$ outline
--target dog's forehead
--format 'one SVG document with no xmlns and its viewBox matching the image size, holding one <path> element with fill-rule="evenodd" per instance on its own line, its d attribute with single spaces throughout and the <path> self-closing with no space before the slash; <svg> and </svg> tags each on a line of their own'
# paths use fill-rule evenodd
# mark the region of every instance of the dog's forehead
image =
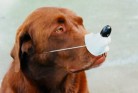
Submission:
<svg viewBox="0 0 138 93">
<path fill-rule="evenodd" d="M 50 7 L 43 7 L 41 8 L 40 8 L 36 10 L 30 15 L 32 19 L 33 18 L 36 17 L 47 18 L 47 20 L 53 19 L 54 18 L 58 18 L 60 16 L 64 17 L 73 18 L 73 20 L 76 16 L 76 18 L 79 16 L 75 15 L 77 14 L 72 11 L 68 9 L 64 8 Z"/>
<path fill-rule="evenodd" d="M 57 18 L 62 17 L 66 19 L 67 22 L 68 20 L 68 26 L 66 27 L 71 28 L 69 27 L 73 25 L 69 25 L 76 22 L 77 24 L 78 22 L 82 23 L 82 20 L 82 19 L 75 14 L 75 13 L 68 9 L 63 8 L 51 7 L 42 7 L 44 8 L 40 8 L 36 10 L 28 16 L 28 17 L 25 21 L 22 26 L 24 28 L 25 26 L 28 30 L 28 32 L 33 39 L 35 39 L 36 43 L 37 41 L 40 42 L 40 40 L 47 40 L 46 37 L 47 39 L 50 35 L 50 34 L 53 30 L 58 25 L 57 23 L 51 24 L 54 22 L 56 22 L 56 19 L 59 19 Z M 78 18 L 81 19 L 81 21 L 79 20 L 78 19 Z"/>
<path fill-rule="evenodd" d="M 75 13 L 68 9 L 64 8 L 50 7 L 42 7 L 44 8 L 40 8 L 36 10 L 28 17 L 29 23 L 29 24 L 34 25 L 38 25 L 36 26 L 34 26 L 34 28 L 38 26 L 40 27 L 44 26 L 44 25 L 46 26 L 47 24 L 47 26 L 51 24 L 53 23 L 51 22 L 55 22 L 60 18 L 66 19 L 67 20 L 65 21 L 70 20 L 73 22 L 77 21 L 81 22 L 82 20 L 83 19 L 75 14 Z"/>
<path fill-rule="evenodd" d="M 75 14 L 75 13 L 68 9 L 63 8 L 51 7 L 42 7 L 44 8 L 40 8 L 36 10 L 29 15 L 25 21 L 25 24 L 28 23 L 28 25 L 32 25 L 35 24 L 36 26 L 36 24 L 40 26 L 41 27 L 43 26 L 40 24 L 46 24 L 44 25 L 50 24 L 55 21 L 59 18 L 63 18 L 67 20 L 72 20 L 72 22 L 77 20 L 75 19 L 82 19 L 80 17 Z"/>
</svg>

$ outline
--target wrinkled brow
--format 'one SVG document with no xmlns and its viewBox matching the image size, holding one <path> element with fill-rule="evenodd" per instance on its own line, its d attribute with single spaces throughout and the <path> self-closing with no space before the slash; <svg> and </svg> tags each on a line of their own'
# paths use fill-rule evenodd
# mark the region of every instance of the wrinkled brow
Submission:
<svg viewBox="0 0 138 93">
<path fill-rule="evenodd" d="M 83 24 L 83 20 L 82 17 L 78 16 L 76 16 L 75 19 L 76 22 L 81 25 Z"/>
</svg>

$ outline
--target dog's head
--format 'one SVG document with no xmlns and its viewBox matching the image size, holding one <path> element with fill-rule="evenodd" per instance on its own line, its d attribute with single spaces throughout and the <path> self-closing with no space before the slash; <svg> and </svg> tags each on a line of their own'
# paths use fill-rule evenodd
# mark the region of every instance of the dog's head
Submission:
<svg viewBox="0 0 138 93">
<path fill-rule="evenodd" d="M 18 30 L 16 37 L 16 41 L 13 49 L 11 53 L 12 58 L 13 57 L 15 64 L 15 70 L 17 71 L 22 70 L 26 70 L 26 68 L 28 68 L 35 71 L 37 70 L 41 72 L 45 71 L 45 69 L 61 69 L 65 71 L 66 72 L 75 72 L 82 71 L 88 69 L 92 67 L 95 67 L 99 65 L 105 60 L 105 56 L 104 55 L 98 56 L 97 57 L 89 53 L 86 47 L 69 50 L 56 52 L 47 52 L 53 50 L 66 48 L 78 46 L 85 45 L 84 38 L 85 34 L 87 33 L 83 25 L 83 21 L 81 17 L 77 16 L 76 14 L 69 10 L 63 8 L 45 7 L 43 8 L 38 9 L 31 14 L 20 27 Z"/>
</svg>

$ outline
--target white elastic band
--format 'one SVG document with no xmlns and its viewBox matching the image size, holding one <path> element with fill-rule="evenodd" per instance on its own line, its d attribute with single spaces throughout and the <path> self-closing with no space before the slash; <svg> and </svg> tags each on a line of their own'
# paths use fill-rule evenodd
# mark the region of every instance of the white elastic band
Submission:
<svg viewBox="0 0 138 93">
<path fill-rule="evenodd" d="M 79 48 L 86 47 L 86 45 L 81 45 L 83 46 L 79 46 L 67 48 L 54 50 L 46 52 L 43 53 L 48 53 L 51 52 L 49 53 L 56 52 L 68 50 L 75 49 Z"/>
</svg>

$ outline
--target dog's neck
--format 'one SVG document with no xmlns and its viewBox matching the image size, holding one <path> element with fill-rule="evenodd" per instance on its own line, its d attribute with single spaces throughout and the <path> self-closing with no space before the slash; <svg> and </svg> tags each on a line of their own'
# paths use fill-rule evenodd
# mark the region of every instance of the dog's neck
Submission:
<svg viewBox="0 0 138 93">
<path fill-rule="evenodd" d="M 25 70 L 23 71 L 27 79 L 31 79 L 28 81 L 32 81 L 30 83 L 36 84 L 35 85 L 42 93 L 44 92 L 45 93 L 45 92 L 52 93 L 64 93 L 62 92 L 67 93 L 64 91 L 75 91 L 70 89 L 72 88 L 73 85 L 75 88 L 74 84 L 76 81 L 76 77 L 77 73 L 67 73 L 64 69 L 60 68 L 52 67 L 39 66 L 37 63 L 35 66 L 33 65 L 34 66 L 28 65 L 32 67 L 29 67 Z M 41 67 L 40 71 L 36 71 L 36 70 L 40 69 L 36 67 L 38 66 L 39 67 Z M 71 92 L 74 93 L 76 92 Z M 71 87 L 69 87 L 70 85 Z M 36 68 L 38 69 L 35 69 Z"/>
<path fill-rule="evenodd" d="M 38 81 L 37 83 L 39 90 L 43 93 L 67 93 L 71 92 L 72 93 L 76 93 L 74 89 L 71 87 L 75 87 L 73 88 L 77 87 L 75 86 L 76 80 L 76 74 L 67 74 L 67 75 L 63 77 L 59 76 L 62 74 L 58 74 L 60 75 L 56 75 L 59 77 L 51 77 L 51 79 L 47 79 L 46 77 L 45 82 L 45 84 L 40 83 L 42 81 Z M 42 82 L 44 83 L 44 81 Z"/>
</svg>

